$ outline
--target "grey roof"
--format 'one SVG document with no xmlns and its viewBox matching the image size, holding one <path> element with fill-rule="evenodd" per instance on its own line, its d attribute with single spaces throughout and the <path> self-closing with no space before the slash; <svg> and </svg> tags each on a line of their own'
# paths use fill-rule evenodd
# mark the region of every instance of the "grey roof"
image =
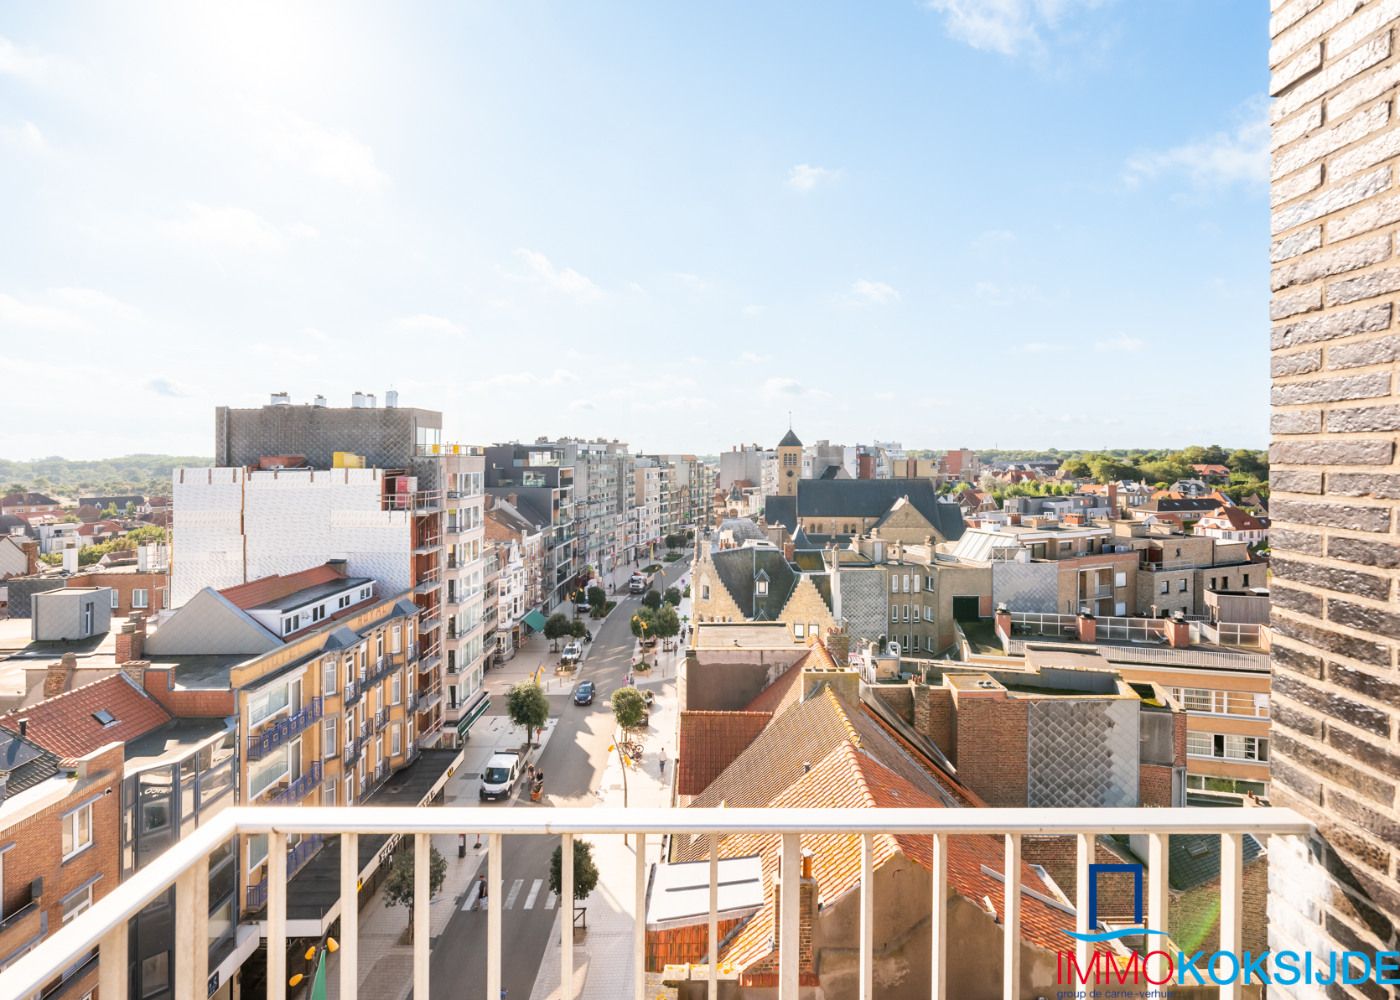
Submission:
<svg viewBox="0 0 1400 1000">
<path fill-rule="evenodd" d="M 719 532 L 730 531 L 735 539 L 742 541 L 747 539 L 762 540 L 766 538 L 764 531 L 751 518 L 726 518 L 719 524 Z"/>
<path fill-rule="evenodd" d="M 742 611 L 752 620 L 765 621 L 776 620 L 797 583 L 798 574 L 779 550 L 749 547 L 725 550 L 713 553 L 712 560 L 720 579 Z M 758 595 L 756 583 L 761 573 L 766 577 L 768 583 L 766 595 Z"/>
<path fill-rule="evenodd" d="M 371 578 L 355 577 L 353 578 L 339 578 L 311 586 L 276 599 L 253 606 L 246 610 L 271 610 L 283 612 L 318 602 L 332 595 L 360 587 L 373 582 Z"/>
<path fill-rule="evenodd" d="M 880 480 L 801 480 L 798 484 L 796 502 L 796 517 L 842 517 L 882 518 L 901 497 L 907 496 L 910 502 L 933 526 L 944 539 L 954 542 L 962 536 L 964 525 L 960 504 L 940 500 L 930 480 L 922 479 Z"/>
<path fill-rule="evenodd" d="M 777 447 L 801 447 L 802 443 L 797 437 L 791 427 L 780 441 Z"/>
<path fill-rule="evenodd" d="M 817 478 L 825 480 L 831 480 L 839 478 L 843 468 L 839 465 L 832 464 L 827 466 Z"/>
<path fill-rule="evenodd" d="M 6 777 L 6 795 L 30 788 L 55 775 L 59 769 L 59 758 L 52 753 L 8 730 L 0 729 L 0 773 Z"/>
<path fill-rule="evenodd" d="M 236 718 L 177 718 L 125 744 L 125 753 L 129 774 L 133 766 L 137 769 L 162 761 L 177 761 L 188 757 L 191 752 L 207 743 L 216 736 L 233 732 L 236 727 Z"/>
<path fill-rule="evenodd" d="M 101 496 L 79 497 L 79 506 L 92 506 L 103 508 L 112 505 L 121 508 L 130 504 L 143 505 L 146 501 L 144 496 L 138 495 L 113 495 L 109 496 Z"/>
<path fill-rule="evenodd" d="M 1213 835 L 1179 835 L 1168 837 L 1169 846 L 1168 873 L 1172 890 L 1183 891 L 1196 887 L 1219 877 L 1221 860 L 1220 849 L 1220 837 Z M 1245 835 L 1242 846 L 1243 861 L 1247 864 L 1262 852 L 1262 847 L 1254 837 Z"/>
<path fill-rule="evenodd" d="M 1164 497 L 1149 501 L 1138 509 L 1154 512 L 1198 512 L 1216 509 L 1221 506 L 1220 500 L 1210 497 L 1202 497 L 1170 498 Z"/>
<path fill-rule="evenodd" d="M 360 642 L 360 636 L 348 626 L 342 625 L 332 631 L 327 637 L 323 647 L 323 651 L 336 651 L 350 648 Z"/>
<path fill-rule="evenodd" d="M 798 528 L 797 516 L 796 497 L 772 495 L 764 498 L 764 516 L 769 524 L 782 524 L 790 534 L 794 534 Z"/>
</svg>

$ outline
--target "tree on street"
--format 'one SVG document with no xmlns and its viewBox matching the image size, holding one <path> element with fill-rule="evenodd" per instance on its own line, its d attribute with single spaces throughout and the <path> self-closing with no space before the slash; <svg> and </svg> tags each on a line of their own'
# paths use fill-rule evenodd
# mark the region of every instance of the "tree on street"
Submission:
<svg viewBox="0 0 1400 1000">
<path fill-rule="evenodd" d="M 633 635 L 639 639 L 644 639 L 657 636 L 657 615 L 655 611 L 647 606 L 635 613 L 631 620 L 631 630 Z"/>
<path fill-rule="evenodd" d="M 513 724 L 527 728 L 527 742 L 533 745 L 535 735 L 547 722 L 549 714 L 548 700 L 537 682 L 530 680 L 518 683 L 511 688 L 507 697 L 507 712 Z"/>
<path fill-rule="evenodd" d="M 570 635 L 574 638 L 583 638 L 588 632 L 587 623 L 582 619 L 575 618 L 570 623 Z"/>
<path fill-rule="evenodd" d="M 603 588 L 599 586 L 592 586 L 587 589 L 586 595 L 587 600 L 591 607 L 595 609 L 600 609 L 605 607 L 607 602 L 607 595 Z"/>
<path fill-rule="evenodd" d="M 642 602 L 643 606 L 655 611 L 659 608 L 663 601 L 662 594 L 654 589 L 650 589 L 643 595 Z"/>
<path fill-rule="evenodd" d="M 401 848 L 395 852 L 389 873 L 384 884 L 385 907 L 404 906 L 408 912 L 408 934 L 411 942 L 413 933 L 413 911 L 415 876 L 415 861 L 414 838 L 405 837 L 401 844 Z M 438 850 L 430 845 L 429 870 L 429 898 L 438 894 L 445 880 L 447 862 Z"/>
<path fill-rule="evenodd" d="M 668 641 L 675 638 L 680 632 L 680 621 L 676 608 L 668 603 L 656 615 L 656 634 L 661 638 Z"/>
<path fill-rule="evenodd" d="M 551 651 L 558 651 L 558 639 L 572 635 L 572 624 L 570 618 L 562 612 L 556 612 L 547 619 L 543 630 L 545 637 L 551 641 Z"/>
<path fill-rule="evenodd" d="M 679 588 L 675 586 L 666 587 L 663 597 L 664 602 L 673 606 L 678 606 L 681 601 L 681 592 Z"/>
<path fill-rule="evenodd" d="M 685 543 L 685 536 L 677 533 L 670 533 L 665 536 L 664 541 L 668 550 L 676 550 L 682 547 Z"/>
<path fill-rule="evenodd" d="M 599 880 L 599 872 L 592 856 L 592 844 L 576 838 L 573 842 L 574 878 L 573 892 L 575 901 L 585 900 L 596 887 Z M 557 895 L 561 895 L 562 873 L 562 845 L 555 847 L 551 857 L 549 889 Z"/>
</svg>

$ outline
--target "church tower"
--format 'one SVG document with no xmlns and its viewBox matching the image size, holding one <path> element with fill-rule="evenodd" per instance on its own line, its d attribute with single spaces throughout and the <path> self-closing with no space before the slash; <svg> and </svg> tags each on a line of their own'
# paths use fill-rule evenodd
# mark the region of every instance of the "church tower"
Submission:
<svg viewBox="0 0 1400 1000">
<path fill-rule="evenodd" d="M 777 487 L 777 496 L 796 496 L 798 483 L 801 476 L 803 452 L 803 445 L 790 427 L 777 446 L 777 462 L 778 466 Z"/>
</svg>

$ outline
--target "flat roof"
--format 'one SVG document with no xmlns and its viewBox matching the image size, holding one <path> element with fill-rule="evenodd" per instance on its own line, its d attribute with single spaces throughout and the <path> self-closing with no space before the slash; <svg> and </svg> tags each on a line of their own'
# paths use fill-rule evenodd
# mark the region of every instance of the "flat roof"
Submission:
<svg viewBox="0 0 1400 1000">
<path fill-rule="evenodd" d="M 128 774 L 166 761 L 178 761 L 214 738 L 234 730 L 234 719 L 177 718 L 163 726 L 127 743 L 125 748 Z"/>
<path fill-rule="evenodd" d="M 691 862 L 667 863 L 656 865 L 648 897 L 646 919 L 648 925 L 693 919 L 709 913 L 709 860 Z M 759 908 L 764 903 L 762 864 L 761 856 L 720 859 L 717 865 L 718 913 Z"/>
<path fill-rule="evenodd" d="M 783 622 L 752 622 L 718 623 L 707 622 L 696 624 L 691 642 L 692 647 L 702 649 L 792 647 L 797 645 L 792 639 L 788 625 Z"/>
<path fill-rule="evenodd" d="M 355 578 L 339 578 L 308 587 L 272 601 L 248 607 L 246 611 L 274 611 L 285 612 L 307 605 L 316 603 L 336 594 L 373 583 L 373 579 L 357 577 Z"/>
</svg>

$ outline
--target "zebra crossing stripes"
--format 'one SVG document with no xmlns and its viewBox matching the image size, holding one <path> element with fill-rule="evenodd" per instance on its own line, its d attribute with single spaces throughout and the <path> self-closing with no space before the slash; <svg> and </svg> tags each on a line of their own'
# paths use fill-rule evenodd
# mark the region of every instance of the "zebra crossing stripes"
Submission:
<svg viewBox="0 0 1400 1000">
<path fill-rule="evenodd" d="M 502 903 L 502 910 L 511 910 L 516 908 L 516 902 L 521 901 L 520 910 L 530 910 L 534 908 L 544 889 L 544 880 L 536 878 L 532 881 L 525 892 L 525 879 L 517 879 L 512 882 Z M 481 882 L 475 882 L 471 887 L 461 907 L 464 912 L 477 909 L 486 910 L 485 904 L 479 904 Z M 552 910 L 557 906 L 558 896 L 553 891 L 549 891 L 542 904 L 543 909 Z M 519 900 L 523 890 L 525 893 L 523 901 Z"/>
</svg>

